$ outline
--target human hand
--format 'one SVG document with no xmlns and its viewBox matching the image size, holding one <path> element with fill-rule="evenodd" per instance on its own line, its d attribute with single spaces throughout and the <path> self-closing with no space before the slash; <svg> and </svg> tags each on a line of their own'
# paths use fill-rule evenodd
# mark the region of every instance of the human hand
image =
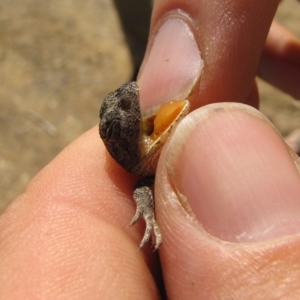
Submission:
<svg viewBox="0 0 300 300">
<path fill-rule="evenodd" d="M 136 179 L 131 177 L 112 160 L 104 148 L 95 128 L 85 134 L 67 148 L 34 178 L 24 194 L 13 203 L 1 218 L 0 228 L 1 240 L 0 292 L 3 298 L 67 298 L 91 299 L 95 298 L 138 299 L 159 298 L 160 262 L 169 299 L 230 298 L 244 299 L 297 297 L 299 293 L 299 249 L 298 218 L 299 173 L 296 167 L 297 158 L 291 156 L 283 141 L 270 124 L 255 111 L 247 107 L 230 104 L 215 104 L 193 112 L 182 123 L 162 153 L 156 179 L 156 200 L 157 218 L 161 228 L 164 240 L 159 252 L 160 259 L 149 249 L 137 250 L 143 232 L 142 223 L 129 229 L 128 224 L 135 211 L 132 195 L 132 187 Z M 189 5 L 179 1 L 157 1 L 154 8 L 153 29 L 161 16 L 178 3 L 195 21 L 188 24 L 199 28 L 194 33 L 203 56 L 205 67 L 191 100 L 194 108 L 207 103 L 226 101 L 254 103 L 255 93 L 251 93 L 255 71 L 266 33 L 276 6 L 273 1 L 254 3 L 245 12 L 243 25 L 231 28 L 228 17 L 235 19 L 234 11 L 239 12 L 249 2 L 239 1 L 232 7 L 226 2 L 194 2 Z M 193 86 L 198 76 L 201 64 L 195 70 L 193 62 L 183 61 L 180 66 L 189 67 L 183 78 L 171 68 L 165 68 L 165 74 L 157 73 L 157 81 L 153 78 L 154 70 L 144 69 L 139 81 L 144 108 L 149 107 L 152 94 L 155 104 L 168 99 L 174 90 L 183 94 Z M 214 24 L 223 13 L 225 3 L 229 14 L 225 23 L 229 28 L 220 28 Z M 250 53 L 254 54 L 242 64 L 242 59 Z M 247 45 L 258 47 L 251 52 Z M 150 67 L 154 68 L 156 63 L 149 61 Z M 190 57 L 192 47 L 186 47 Z M 217 27 L 221 32 L 212 33 Z M 242 41 L 248 35 L 246 45 Z M 167 94 L 163 96 L 163 85 Z M 233 67 L 231 57 L 236 61 Z M 251 32 L 246 35 L 245 28 Z"/>
</svg>

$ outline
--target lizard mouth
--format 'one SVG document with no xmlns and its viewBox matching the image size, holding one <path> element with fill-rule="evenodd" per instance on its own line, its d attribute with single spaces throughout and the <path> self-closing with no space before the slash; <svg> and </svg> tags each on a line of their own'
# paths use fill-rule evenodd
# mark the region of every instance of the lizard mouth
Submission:
<svg viewBox="0 0 300 300">
<path fill-rule="evenodd" d="M 175 126 L 181 120 L 188 114 L 190 106 L 189 100 L 172 100 L 165 103 L 161 106 L 157 110 L 156 114 L 146 117 L 142 118 L 141 124 L 142 132 L 141 147 L 143 153 L 147 153 L 149 149 L 153 144 L 160 143 L 164 143 Z"/>
</svg>

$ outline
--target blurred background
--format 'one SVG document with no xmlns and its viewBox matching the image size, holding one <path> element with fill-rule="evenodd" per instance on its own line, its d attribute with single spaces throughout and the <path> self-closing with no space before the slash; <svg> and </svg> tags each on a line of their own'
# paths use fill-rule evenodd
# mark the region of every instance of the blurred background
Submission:
<svg viewBox="0 0 300 300">
<path fill-rule="evenodd" d="M 122 1 L 102 0 L 54 0 L 50 1 L 32 0 L 0 0 L 0 207 L 0 214 L 17 195 L 22 192 L 31 178 L 67 145 L 82 133 L 99 122 L 98 114 L 101 101 L 107 94 L 123 83 L 131 80 L 136 71 L 128 46 L 134 47 L 134 43 L 129 39 L 125 40 L 115 4 L 119 7 Z M 259 80 L 260 95 L 262 102 L 260 108 L 276 126 L 284 136 L 300 126 L 300 104 L 287 95 Z M 300 38 L 300 4 L 295 0 L 284 0 L 277 11 L 276 19 Z M 140 17 L 146 20 L 141 11 Z M 145 1 L 145 5 L 149 5 L 149 1 Z M 142 4 L 143 0 L 138 0 Z"/>
</svg>

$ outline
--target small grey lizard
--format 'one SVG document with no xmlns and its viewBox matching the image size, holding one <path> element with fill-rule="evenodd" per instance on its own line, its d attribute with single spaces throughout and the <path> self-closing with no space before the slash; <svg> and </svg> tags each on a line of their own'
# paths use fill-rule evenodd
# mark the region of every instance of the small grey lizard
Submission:
<svg viewBox="0 0 300 300">
<path fill-rule="evenodd" d="M 149 240 L 152 233 L 153 233 L 154 250 L 158 249 L 162 241 L 162 235 L 155 218 L 153 190 L 154 178 L 158 161 L 162 148 L 166 141 L 172 129 L 189 111 L 189 100 L 173 100 L 168 102 L 161 107 L 156 114 L 145 117 L 142 117 L 140 109 L 139 89 L 136 82 L 131 82 L 123 85 L 113 92 L 107 95 L 102 104 L 100 111 L 100 116 L 99 133 L 110 155 L 125 169 L 131 173 L 141 177 L 134 187 L 133 196 L 137 206 L 135 214 L 131 222 L 131 225 L 135 224 L 142 216 L 146 223 L 146 227 L 143 239 L 140 244 L 140 248 L 144 246 Z"/>
</svg>

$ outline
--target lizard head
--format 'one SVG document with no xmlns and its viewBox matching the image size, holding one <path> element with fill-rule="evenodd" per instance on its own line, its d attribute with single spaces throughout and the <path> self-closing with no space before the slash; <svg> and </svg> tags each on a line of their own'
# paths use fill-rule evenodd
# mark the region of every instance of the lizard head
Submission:
<svg viewBox="0 0 300 300">
<path fill-rule="evenodd" d="M 141 124 L 141 117 L 139 101 L 139 89 L 135 81 L 125 84 L 113 92 L 107 95 L 102 104 L 100 111 L 100 116 L 99 133 L 108 151 L 114 159 L 128 171 L 133 167 L 131 166 L 138 163 L 140 159 L 139 140 L 141 129 L 140 122 Z"/>
<path fill-rule="evenodd" d="M 178 124 L 181 119 L 188 114 L 190 105 L 188 100 L 171 100 L 156 109 L 145 112 L 145 117 L 141 115 L 139 100 L 139 89 L 136 82 L 131 82 L 123 85 L 115 91 L 109 94 L 104 100 L 100 110 L 100 122 L 99 129 L 100 135 L 108 151 L 117 162 L 128 171 L 136 175 L 143 176 L 154 175 L 161 150 L 172 130 Z"/>
</svg>

